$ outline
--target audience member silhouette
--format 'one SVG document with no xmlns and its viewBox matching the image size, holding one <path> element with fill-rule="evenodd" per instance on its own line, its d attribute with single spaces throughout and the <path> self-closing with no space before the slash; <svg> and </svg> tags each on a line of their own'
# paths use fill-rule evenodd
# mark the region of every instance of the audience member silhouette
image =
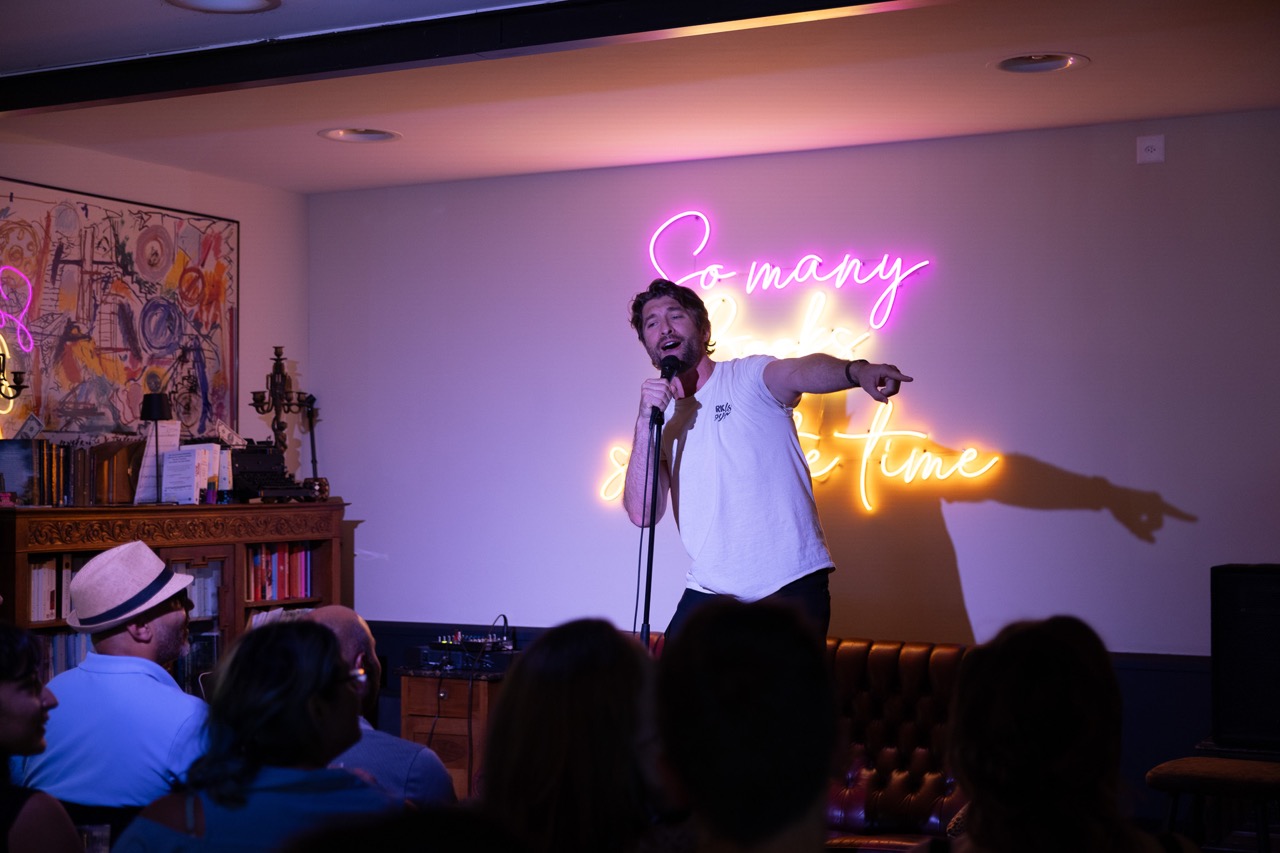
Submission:
<svg viewBox="0 0 1280 853">
<path fill-rule="evenodd" d="M 453 804 L 409 809 L 402 813 L 306 834 L 287 844 L 280 853 L 352 853 L 356 851 L 375 851 L 379 853 L 526 853 L 525 849 L 486 814 L 473 806 Z"/>
<path fill-rule="evenodd" d="M 272 851 L 300 832 L 401 808 L 401 803 L 349 771 L 327 768 L 331 760 L 358 740 L 359 693 L 355 687 L 367 674 L 344 663 L 336 636 L 328 628 L 306 620 L 273 623 L 249 631 L 241 637 L 216 668 L 207 726 L 208 751 L 191 765 L 186 790 L 167 795 L 146 807 L 112 849 L 121 853 L 161 853 L 165 851 Z"/>
<path fill-rule="evenodd" d="M 482 809 L 532 853 L 625 853 L 642 849 L 679 849 L 680 831 L 668 823 L 657 786 L 656 741 L 652 718 L 652 658 L 640 644 L 600 619 L 577 619 L 546 630 L 530 643 L 507 674 L 491 719 L 479 788 Z"/>
<path fill-rule="evenodd" d="M 665 766 L 691 809 L 700 851 L 739 851 L 792 853 L 823 850 L 825 838 L 825 806 L 836 735 L 836 710 L 833 687 L 820 640 L 797 611 L 784 604 L 764 601 L 749 604 L 721 597 L 695 612 L 677 635 L 664 648 L 658 663 L 658 716 Z"/>
<path fill-rule="evenodd" d="M 366 621 L 350 608 L 340 605 L 327 605 L 311 611 L 307 618 L 329 627 L 337 635 L 344 659 L 350 668 L 364 668 L 367 679 L 358 685 L 362 695 L 363 713 L 359 721 L 361 738 L 334 760 L 333 766 L 367 773 L 381 788 L 399 798 L 421 808 L 457 802 L 452 777 L 436 753 L 426 746 L 376 729 L 367 718 L 377 719 L 377 696 L 382 674 L 381 664 L 376 654 L 375 639 Z"/>
<path fill-rule="evenodd" d="M 7 622 L 0 622 L 0 758 L 3 776 L 0 784 L 0 847 L 10 853 L 83 853 L 84 847 L 76 827 L 58 800 L 46 793 L 12 784 L 10 777 L 9 760 L 11 756 L 37 754 L 45 749 L 45 727 L 50 710 L 58 706 L 55 696 L 41 681 L 38 673 L 41 651 L 33 635 Z"/>
<path fill-rule="evenodd" d="M 1120 774 L 1122 703 L 1118 682 L 1103 642 L 1088 624 L 1073 616 L 1055 616 L 1044 620 L 1015 622 L 1005 627 L 988 643 L 972 648 L 961 663 L 953 701 L 949 747 L 950 765 L 969 801 L 963 820 L 964 832 L 949 845 L 957 853 L 1020 853 L 1032 849 L 1046 853 L 1134 853 L 1196 850 L 1188 840 L 1168 833 L 1157 837 L 1137 830 L 1120 814 Z M 919 849 L 944 849 L 943 842 Z"/>
<path fill-rule="evenodd" d="M 78 665 L 55 676 L 48 684 L 61 703 L 48 720 L 48 750 L 15 763 L 14 778 L 24 785 L 43 790 L 62 801 L 77 824 L 111 823 L 114 835 L 145 805 L 169 791 L 204 748 L 200 734 L 207 710 L 204 700 L 183 692 L 166 668 L 188 650 L 188 586 L 194 581 L 190 575 L 174 573 L 144 542 L 134 541 L 110 549 L 90 559 L 70 581 L 72 609 L 66 621 L 75 631 L 91 634 L 93 648 Z"/>
</svg>

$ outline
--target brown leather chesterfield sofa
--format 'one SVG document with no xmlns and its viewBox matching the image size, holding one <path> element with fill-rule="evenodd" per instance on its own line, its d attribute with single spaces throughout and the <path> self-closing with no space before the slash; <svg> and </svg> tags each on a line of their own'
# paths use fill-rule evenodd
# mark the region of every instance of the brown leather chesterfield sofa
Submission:
<svg viewBox="0 0 1280 853">
<path fill-rule="evenodd" d="M 894 642 L 827 638 L 827 654 L 833 672 L 840 719 L 835 773 L 828 803 L 828 849 L 877 851 L 903 850 L 928 839 L 945 835 L 947 825 L 965 801 L 944 765 L 946 730 L 953 686 L 966 645 Z"/>
</svg>

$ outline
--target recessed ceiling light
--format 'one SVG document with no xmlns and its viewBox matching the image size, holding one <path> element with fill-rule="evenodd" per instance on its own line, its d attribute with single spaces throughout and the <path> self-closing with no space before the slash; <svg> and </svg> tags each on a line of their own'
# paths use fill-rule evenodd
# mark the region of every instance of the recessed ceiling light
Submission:
<svg viewBox="0 0 1280 853">
<path fill-rule="evenodd" d="M 354 143 L 381 142 L 398 140 L 403 136 L 398 132 L 365 128 L 334 128 L 317 132 L 320 137 L 334 141 Z"/>
<path fill-rule="evenodd" d="M 1017 73 L 1041 73 L 1076 69 L 1088 64 L 1090 60 L 1083 55 L 1068 53 L 1035 53 L 1009 57 L 994 64 L 1000 70 Z"/>
<path fill-rule="evenodd" d="M 282 0 L 166 0 L 169 4 L 182 8 L 200 12 L 215 13 L 253 13 L 269 11 L 280 6 Z"/>
</svg>

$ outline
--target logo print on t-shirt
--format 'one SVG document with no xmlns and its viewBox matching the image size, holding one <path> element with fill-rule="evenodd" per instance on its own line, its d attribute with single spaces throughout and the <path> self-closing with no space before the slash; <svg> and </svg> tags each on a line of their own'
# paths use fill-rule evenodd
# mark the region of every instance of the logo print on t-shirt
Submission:
<svg viewBox="0 0 1280 853">
<path fill-rule="evenodd" d="M 715 421 L 718 422 L 727 417 L 731 412 L 732 407 L 730 403 L 715 404 Z"/>
</svg>

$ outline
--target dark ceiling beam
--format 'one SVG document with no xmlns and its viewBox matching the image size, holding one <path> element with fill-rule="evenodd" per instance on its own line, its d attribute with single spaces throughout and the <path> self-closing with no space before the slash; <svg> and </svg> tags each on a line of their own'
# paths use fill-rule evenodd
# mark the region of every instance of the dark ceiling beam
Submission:
<svg viewBox="0 0 1280 853">
<path fill-rule="evenodd" d="M 245 45 L 212 48 L 66 68 L 43 70 L 0 78 L 0 113 L 19 113 L 145 99 L 442 64 L 631 39 L 654 38 L 680 30 L 720 26 L 730 22 L 875 5 L 871 0 L 680 0 L 571 0 L 563 2 L 302 37 L 267 40 Z"/>
</svg>

